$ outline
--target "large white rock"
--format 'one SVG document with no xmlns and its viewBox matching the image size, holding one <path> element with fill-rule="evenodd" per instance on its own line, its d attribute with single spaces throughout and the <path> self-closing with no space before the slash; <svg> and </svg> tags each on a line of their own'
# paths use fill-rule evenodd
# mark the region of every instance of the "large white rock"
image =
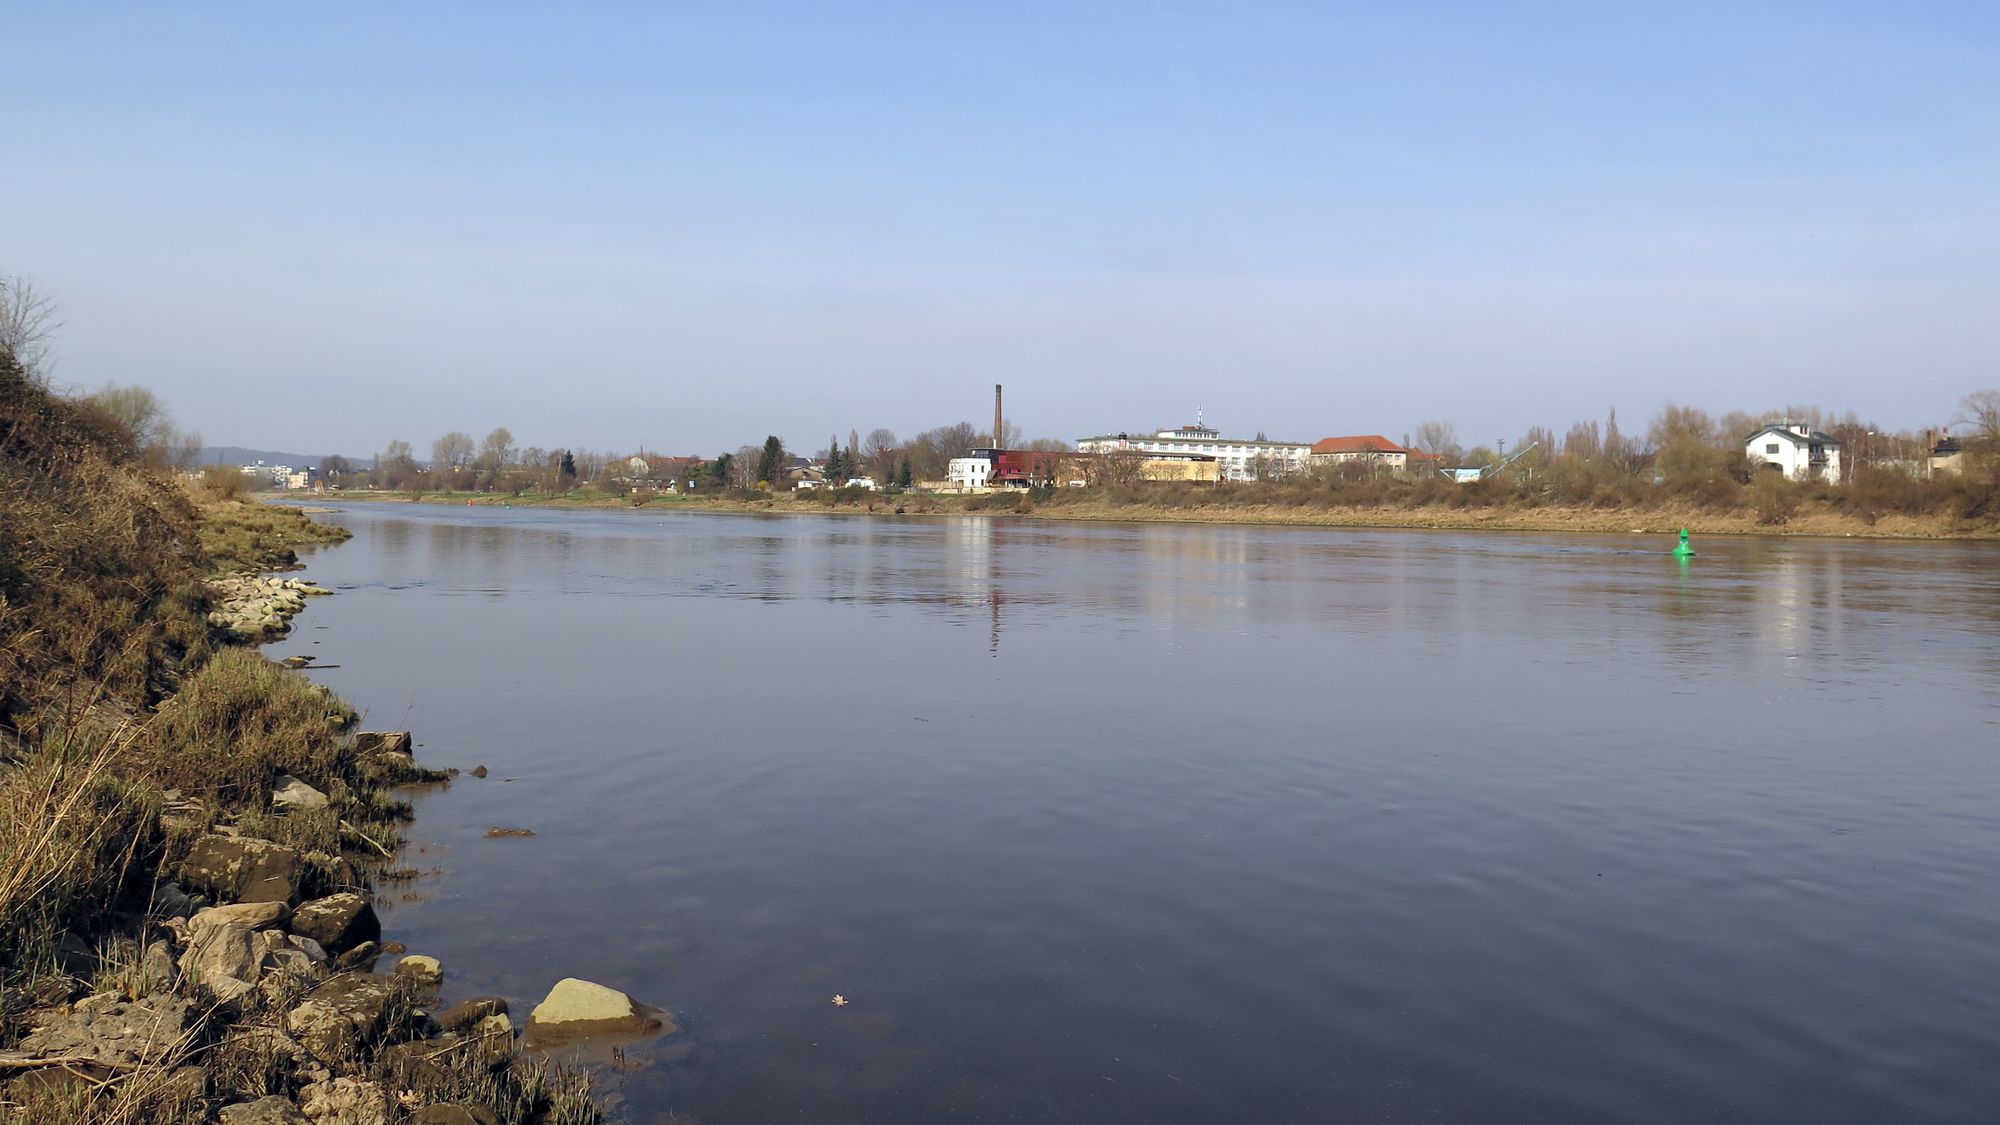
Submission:
<svg viewBox="0 0 2000 1125">
<path fill-rule="evenodd" d="M 556 984 L 545 999 L 532 1010 L 528 1023 L 529 1034 L 542 1038 L 608 1034 L 644 1034 L 674 1028 L 666 1013 L 638 1005 L 628 995 L 605 986 L 575 978 L 565 978 Z"/>
</svg>

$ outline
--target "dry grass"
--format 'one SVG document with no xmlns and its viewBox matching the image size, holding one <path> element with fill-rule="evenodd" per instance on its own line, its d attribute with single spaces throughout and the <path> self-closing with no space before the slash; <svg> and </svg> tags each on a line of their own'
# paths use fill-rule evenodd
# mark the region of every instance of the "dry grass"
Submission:
<svg viewBox="0 0 2000 1125">
<path fill-rule="evenodd" d="M 352 537 L 345 528 L 317 522 L 299 510 L 211 492 L 205 485 L 193 490 L 201 511 L 197 534 L 209 567 L 217 572 L 285 569 L 297 565 L 296 545 L 337 542 Z"/>
</svg>

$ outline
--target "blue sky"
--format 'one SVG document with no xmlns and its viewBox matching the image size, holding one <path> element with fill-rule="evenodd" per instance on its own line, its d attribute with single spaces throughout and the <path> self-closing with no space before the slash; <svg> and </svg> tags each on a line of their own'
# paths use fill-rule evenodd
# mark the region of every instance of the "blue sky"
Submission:
<svg viewBox="0 0 2000 1125">
<path fill-rule="evenodd" d="M 210 442 L 353 454 L 506 424 L 521 444 L 712 453 L 777 433 L 804 449 L 837 433 L 987 419 L 996 380 L 1028 434 L 1066 437 L 1184 422 L 1198 406 L 1224 431 L 1306 439 L 1452 420 L 1468 444 L 1618 410 L 1628 431 L 1669 399 L 1720 411 L 1809 402 L 1901 427 L 1948 423 L 1962 394 L 2000 381 L 2000 6 L 1984 4 L 970 4 L 10 6 L 0 92 L 11 126 L 0 190 L 0 272 L 29 276 L 63 302 L 58 382 L 148 384 Z"/>
</svg>

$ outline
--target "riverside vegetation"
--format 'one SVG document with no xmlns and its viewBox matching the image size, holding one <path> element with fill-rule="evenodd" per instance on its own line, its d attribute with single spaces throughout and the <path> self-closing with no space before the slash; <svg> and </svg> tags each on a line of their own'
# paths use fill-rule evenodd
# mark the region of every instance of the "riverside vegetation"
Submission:
<svg viewBox="0 0 2000 1125">
<path fill-rule="evenodd" d="M 1533 474 L 1510 472 L 1467 483 L 1366 472 L 1316 472 L 1278 481 L 1212 483 L 1121 481 L 1081 489 L 1047 488 L 973 495 L 846 487 L 786 493 L 736 488 L 683 494 L 622 486 L 582 486 L 557 493 L 348 492 L 348 499 L 409 499 L 423 502 L 740 511 L 823 511 L 905 515 L 975 513 L 1083 520 L 1214 522 L 1327 526 L 1619 532 L 1687 527 L 1698 533 L 1850 536 L 1878 538 L 2000 538 L 2000 458 L 1974 458 L 1968 472 L 1925 479 L 1892 469 L 1863 468 L 1847 482 L 1797 481 L 1735 465 L 1720 465 L 1710 474 L 1653 479 L 1614 466 L 1564 458 Z"/>
<path fill-rule="evenodd" d="M 293 545 L 345 537 L 297 512 L 245 501 L 226 480 L 189 491 L 146 468 L 130 429 L 89 402 L 54 395 L 10 352 L 0 348 L 0 1123 L 319 1122 L 353 1125 L 592 1122 L 599 1119 L 583 1077 L 519 1054 L 504 1000 L 486 999 L 432 1012 L 442 970 L 431 958 L 404 957 L 389 974 L 373 972 L 377 958 L 403 951 L 383 940 L 368 897 L 373 884 L 400 876 L 392 860 L 409 807 L 394 788 L 446 778 L 414 764 L 407 735 L 356 733 L 354 712 L 327 691 L 234 641 L 268 638 L 304 603 L 303 587 L 239 574 L 293 565 Z"/>
</svg>

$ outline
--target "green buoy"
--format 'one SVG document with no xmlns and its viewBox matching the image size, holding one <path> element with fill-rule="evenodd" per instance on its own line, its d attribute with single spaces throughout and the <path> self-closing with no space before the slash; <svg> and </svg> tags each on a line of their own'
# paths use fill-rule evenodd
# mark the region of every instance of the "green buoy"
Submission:
<svg viewBox="0 0 2000 1125">
<path fill-rule="evenodd" d="M 1696 552 L 1691 548 L 1689 541 L 1689 531 L 1685 527 L 1680 531 L 1678 544 L 1672 552 L 1676 558 L 1686 558 L 1694 556 Z"/>
</svg>

